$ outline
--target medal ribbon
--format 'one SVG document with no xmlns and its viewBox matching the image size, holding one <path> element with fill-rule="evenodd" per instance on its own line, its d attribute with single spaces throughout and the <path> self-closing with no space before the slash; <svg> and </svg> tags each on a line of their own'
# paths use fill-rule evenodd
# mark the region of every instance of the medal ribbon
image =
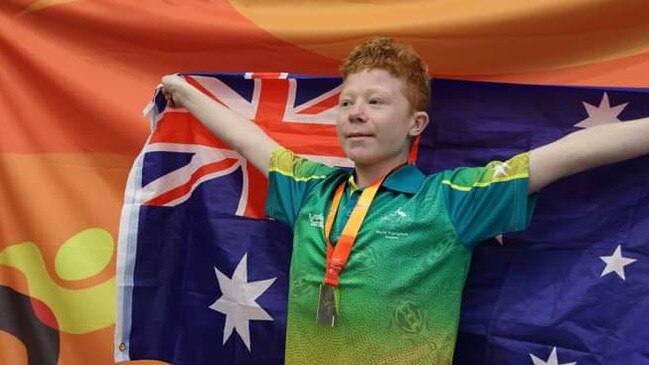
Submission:
<svg viewBox="0 0 649 365">
<path fill-rule="evenodd" d="M 331 228 L 346 186 L 346 182 L 341 183 L 335 192 L 334 197 L 325 224 L 325 235 L 327 243 L 327 257 L 325 269 L 325 284 L 334 287 L 338 287 L 340 276 L 348 260 L 353 245 L 360 229 L 360 227 L 379 188 L 385 177 L 385 175 L 364 189 L 342 231 L 342 232 L 334 249 L 330 239 Z"/>
</svg>

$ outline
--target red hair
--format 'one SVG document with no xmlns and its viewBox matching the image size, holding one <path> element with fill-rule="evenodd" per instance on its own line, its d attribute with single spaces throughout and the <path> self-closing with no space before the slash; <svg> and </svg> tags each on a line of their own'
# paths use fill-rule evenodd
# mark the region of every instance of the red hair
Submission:
<svg viewBox="0 0 649 365">
<path fill-rule="evenodd" d="M 431 93 L 428 75 L 428 67 L 422 59 L 411 46 L 395 42 L 392 38 L 378 37 L 357 45 L 346 58 L 340 68 L 343 80 L 352 74 L 371 69 L 382 69 L 388 71 L 391 75 L 404 81 L 406 87 L 405 94 L 412 107 L 416 111 L 427 111 L 430 103 Z"/>
</svg>

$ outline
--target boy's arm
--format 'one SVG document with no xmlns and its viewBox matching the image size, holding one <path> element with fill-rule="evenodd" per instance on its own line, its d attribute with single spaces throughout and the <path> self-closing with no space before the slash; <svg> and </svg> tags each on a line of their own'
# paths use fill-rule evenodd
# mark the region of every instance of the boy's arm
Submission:
<svg viewBox="0 0 649 365">
<path fill-rule="evenodd" d="M 162 78 L 163 92 L 172 107 L 183 107 L 191 113 L 215 135 L 221 140 L 229 145 L 255 166 L 263 174 L 268 178 L 269 162 L 271 154 L 279 145 L 264 132 L 259 126 L 216 102 L 180 77 L 175 75 L 169 75 Z"/>
<path fill-rule="evenodd" d="M 602 125 L 586 129 L 573 133 L 547 145 L 535 149 L 530 152 L 530 175 L 528 193 L 533 193 L 558 179 L 595 167 L 637 157 L 649 153 L 649 117 L 637 120 L 614 124 Z"/>
</svg>

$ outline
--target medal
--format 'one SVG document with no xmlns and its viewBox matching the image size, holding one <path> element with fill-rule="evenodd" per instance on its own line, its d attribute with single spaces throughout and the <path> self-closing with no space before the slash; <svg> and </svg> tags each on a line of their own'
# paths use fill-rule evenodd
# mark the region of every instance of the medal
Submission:
<svg viewBox="0 0 649 365">
<path fill-rule="evenodd" d="M 338 309 L 339 305 L 337 292 L 337 288 L 331 286 L 323 283 L 320 287 L 320 293 L 317 314 L 317 323 L 326 326 L 333 327 L 338 316 Z"/>
</svg>

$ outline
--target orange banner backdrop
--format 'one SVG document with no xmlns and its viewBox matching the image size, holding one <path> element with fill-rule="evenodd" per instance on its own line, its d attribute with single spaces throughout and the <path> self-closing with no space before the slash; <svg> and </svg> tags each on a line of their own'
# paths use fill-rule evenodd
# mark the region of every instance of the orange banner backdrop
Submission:
<svg viewBox="0 0 649 365">
<path fill-rule="evenodd" d="M 0 309 L 5 316 L 32 316 L 52 342 L 33 345 L 34 335 L 0 322 L 0 364 L 57 364 L 112 364 L 115 305 L 115 257 L 117 228 L 126 176 L 131 164 L 148 133 L 148 123 L 140 115 L 161 75 L 182 71 L 284 71 L 294 73 L 336 75 L 339 61 L 358 41 L 373 35 L 388 35 L 413 44 L 429 62 L 432 76 L 530 83 L 648 87 L 649 80 L 649 3 L 644 0 L 612 1 L 591 0 L 473 1 L 456 0 L 392 2 L 316 1 L 173 0 L 169 1 L 81 0 L 7 0 L 0 3 L 0 253 L 0 299 Z M 31 304 L 19 308 L 21 300 Z"/>
</svg>

